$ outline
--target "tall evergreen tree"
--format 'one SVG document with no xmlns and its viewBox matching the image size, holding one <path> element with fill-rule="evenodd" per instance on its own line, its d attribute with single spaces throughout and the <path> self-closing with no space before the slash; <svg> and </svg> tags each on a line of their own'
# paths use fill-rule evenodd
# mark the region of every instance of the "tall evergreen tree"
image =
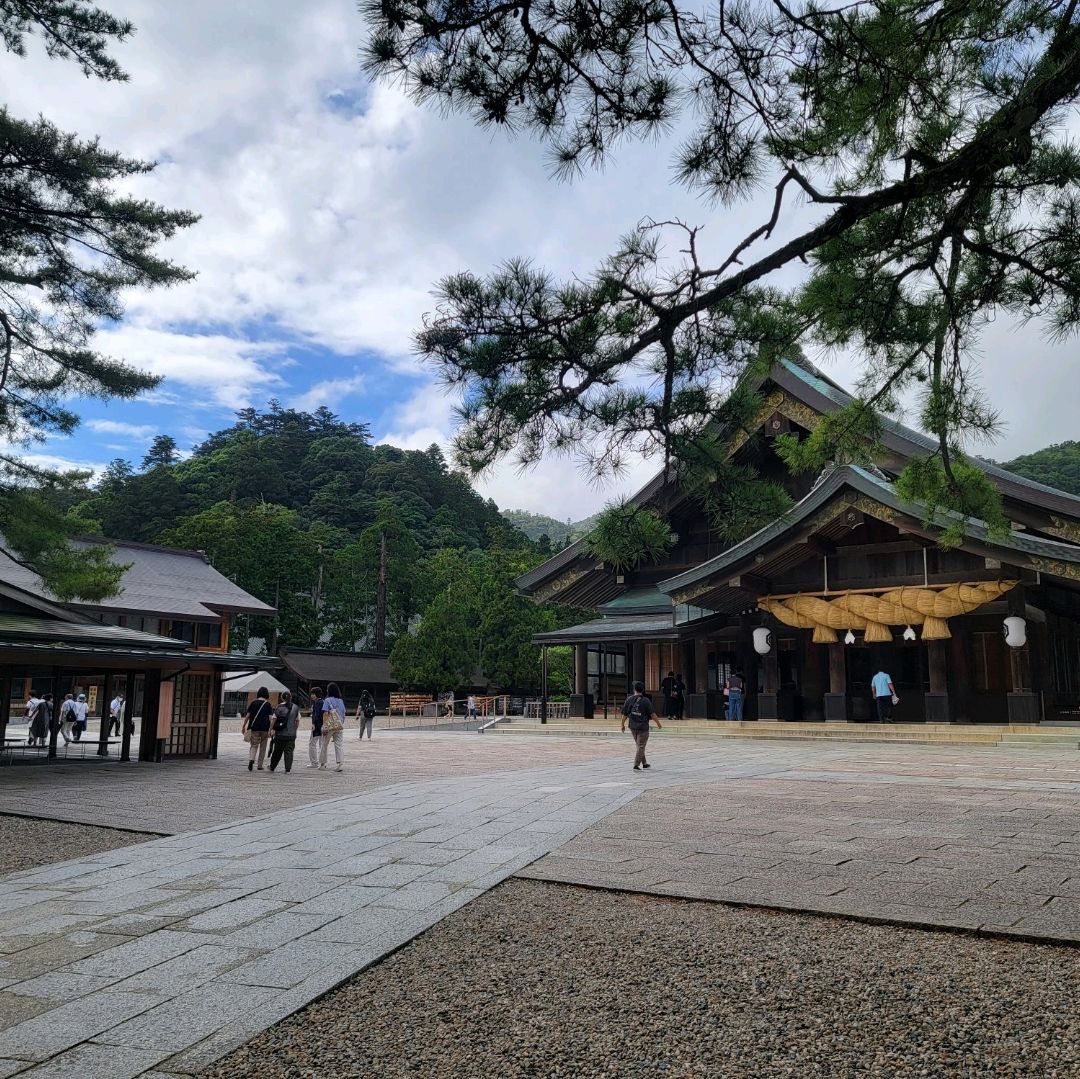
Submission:
<svg viewBox="0 0 1080 1079">
<path fill-rule="evenodd" d="M 373 31 L 366 47 L 370 71 L 402 82 L 417 101 L 469 113 L 478 124 L 530 130 L 549 143 L 555 169 L 564 175 L 604 163 L 622 141 L 680 131 L 683 141 L 672 153 L 676 178 L 733 213 L 768 184 L 771 207 L 737 244 L 712 256 L 698 226 L 680 221 L 642 224 L 593 272 L 562 281 L 518 258 L 484 278 L 463 272 L 440 283 L 441 304 L 418 334 L 418 346 L 465 395 L 457 455 L 477 470 L 512 452 L 528 465 L 550 450 L 576 448 L 599 474 L 617 468 L 631 449 L 655 453 L 690 487 L 704 488 L 721 462 L 707 422 L 724 411 L 736 376 L 807 344 L 858 349 L 866 371 L 859 403 L 822 423 L 807 444 L 784 446 L 794 468 L 817 468 L 829 457 L 852 457 L 879 434 L 877 413 L 891 411 L 906 388 L 921 393 L 921 424 L 938 438 L 935 458 L 914 464 L 903 479 L 906 494 L 993 517 L 993 495 L 983 474 L 963 461 L 966 441 L 993 433 L 997 417 L 970 379 L 970 353 L 985 322 L 998 313 L 1043 319 L 1056 334 L 1073 333 L 1080 321 L 1080 150 L 1068 133 L 1080 96 L 1080 7 L 1075 0 L 877 0 L 829 6 L 812 0 L 758 0 L 714 6 L 668 0 L 553 0 L 539 4 L 363 0 Z M 746 412 L 746 398 L 734 401 L 734 418 Z"/>
<path fill-rule="evenodd" d="M 92 340 L 99 323 L 122 317 L 121 291 L 130 287 L 163 287 L 190 279 L 191 273 L 157 254 L 158 244 L 197 219 L 191 213 L 169 210 L 126 193 L 129 180 L 152 170 L 152 163 L 130 159 L 60 130 L 43 117 L 24 121 L 0 106 L 0 434 L 9 444 L 27 446 L 53 433 L 73 431 L 79 418 L 67 403 L 73 395 L 128 399 L 157 384 L 158 378 L 94 350 Z M 107 49 L 130 36 L 134 27 L 84 0 L 1 0 L 0 39 L 10 58 L 24 56 L 28 37 L 40 37 L 49 56 L 76 62 L 87 77 L 119 82 L 127 78 Z M 99 573 L 85 555 L 62 551 L 66 520 L 40 503 L 18 530 L 11 527 L 16 511 L 26 514 L 26 481 L 64 484 L 64 477 L 47 477 L 13 453 L 0 454 L 0 521 L 22 557 L 55 586 L 55 565 L 83 561 L 85 572 L 78 586 L 87 598 L 100 598 L 116 588 L 115 575 Z"/>
</svg>

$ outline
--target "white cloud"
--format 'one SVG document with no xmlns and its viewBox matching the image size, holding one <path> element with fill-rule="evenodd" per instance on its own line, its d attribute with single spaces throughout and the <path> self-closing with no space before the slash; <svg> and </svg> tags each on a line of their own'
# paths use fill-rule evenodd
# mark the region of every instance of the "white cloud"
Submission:
<svg viewBox="0 0 1080 1079">
<path fill-rule="evenodd" d="M 670 183 L 669 145 L 627 145 L 604 173 L 590 174 L 571 186 L 550 182 L 543 150 L 530 140 L 477 129 L 468 119 L 415 108 L 396 87 L 364 85 L 356 53 L 365 29 L 353 6 L 340 0 L 261 0 L 258 5 L 199 0 L 167 5 L 153 0 L 110 0 L 110 11 L 134 20 L 139 34 L 116 53 L 133 78 L 127 84 L 102 84 L 83 78 L 74 64 L 44 59 L 36 45 L 26 61 L 2 55 L 7 103 L 16 115 L 46 114 L 63 128 L 101 137 L 105 146 L 163 162 L 152 176 L 132 179 L 132 190 L 165 204 L 199 211 L 203 220 L 167 245 L 171 256 L 199 272 L 194 283 L 129 297 L 129 321 L 101 336 L 102 349 L 167 377 L 166 385 L 141 400 L 167 409 L 196 406 L 222 411 L 259 403 L 295 382 L 286 349 L 291 342 L 317 344 L 341 354 L 343 373 L 301 392 L 300 403 L 366 374 L 360 363 L 423 376 L 424 388 L 378 422 L 396 445 L 421 448 L 452 439 L 452 402 L 412 355 L 412 340 L 439 277 L 462 269 L 485 273 L 509 255 L 531 256 L 556 274 L 587 273 L 639 219 L 680 217 L 706 226 L 699 239 L 703 257 L 725 248 L 764 216 L 757 205 L 717 213 Z M 1050 346 L 1030 328 L 1015 337 L 1001 324 L 985 334 L 984 384 L 1006 409 L 1007 437 L 990 452 L 1005 457 L 1072 435 L 1069 408 L 1077 389 L 1070 346 Z M 479 485 L 502 503 L 564 514 L 563 501 L 594 508 L 614 492 L 631 489 L 651 468 L 634 463 L 630 476 L 597 494 L 565 460 L 555 459 L 520 478 L 509 464 Z M 857 365 L 836 362 L 837 378 L 850 383 Z M 793 225 L 785 220 L 774 239 L 781 243 Z"/>
<path fill-rule="evenodd" d="M 123 436 L 135 441 L 145 441 L 150 439 L 157 433 L 157 429 L 151 425 L 140 425 L 104 419 L 91 419 L 85 424 L 89 429 L 99 433 Z"/>
<path fill-rule="evenodd" d="M 103 351 L 122 357 L 136 367 L 165 377 L 174 389 L 179 383 L 187 391 L 181 399 L 186 406 L 199 405 L 235 409 L 255 403 L 261 404 L 274 389 L 284 384 L 282 377 L 271 368 L 272 362 L 283 354 L 284 344 L 272 342 L 257 342 L 216 334 L 191 335 L 129 322 L 99 335 L 98 344 Z"/>
<path fill-rule="evenodd" d="M 336 408 L 342 399 L 356 393 L 364 387 L 365 379 L 363 375 L 357 374 L 350 377 L 322 381 L 312 385 L 302 396 L 290 400 L 291 406 L 301 411 L 312 411 L 321 405 L 332 409 Z"/>
<path fill-rule="evenodd" d="M 75 470 L 84 471 L 90 470 L 93 474 L 92 479 L 97 479 L 107 466 L 103 464 L 72 460 L 68 457 L 46 453 L 21 453 L 19 458 L 27 464 L 43 469 L 62 472 Z"/>
</svg>

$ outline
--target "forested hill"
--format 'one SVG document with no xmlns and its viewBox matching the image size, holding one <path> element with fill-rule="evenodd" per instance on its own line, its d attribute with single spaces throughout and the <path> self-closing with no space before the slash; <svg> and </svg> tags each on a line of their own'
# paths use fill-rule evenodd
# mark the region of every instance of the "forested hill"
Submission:
<svg viewBox="0 0 1080 1079">
<path fill-rule="evenodd" d="M 559 550 L 589 532 L 595 521 L 595 516 L 581 521 L 560 521 L 547 515 L 534 513 L 524 510 L 502 510 L 502 516 L 532 541 L 541 541 L 543 536 L 547 536 L 553 548 Z"/>
<path fill-rule="evenodd" d="M 1003 467 L 1029 479 L 1051 486 L 1075 495 L 1080 495 L 1080 441 L 1066 441 L 1004 463 Z"/>
<path fill-rule="evenodd" d="M 260 599 L 279 607 L 281 638 L 297 646 L 312 645 L 327 631 L 338 648 L 370 638 L 380 533 L 389 535 L 391 591 L 389 626 L 391 641 L 426 602 L 424 558 L 443 548 L 479 550 L 495 542 L 508 547 L 532 546 L 502 518 L 494 502 L 479 497 L 463 473 L 450 469 L 438 447 L 410 452 L 386 445 L 372 445 L 367 426 L 342 422 L 325 407 L 309 414 L 272 404 L 264 411 L 243 409 L 232 426 L 212 434 L 183 461 L 172 437 L 160 434 L 141 463 L 113 460 L 96 486 L 67 496 L 67 506 L 84 531 L 97 531 L 113 539 L 163 543 L 204 550 L 217 568 Z M 253 633 L 271 632 L 269 626 L 254 626 Z"/>
</svg>

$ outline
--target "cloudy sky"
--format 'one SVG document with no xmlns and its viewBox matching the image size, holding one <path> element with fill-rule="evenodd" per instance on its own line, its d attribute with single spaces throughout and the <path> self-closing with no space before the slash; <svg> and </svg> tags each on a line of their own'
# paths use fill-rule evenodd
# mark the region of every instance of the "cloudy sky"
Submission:
<svg viewBox="0 0 1080 1079">
<path fill-rule="evenodd" d="M 213 0 L 105 0 L 107 8 L 136 22 L 138 34 L 116 54 L 133 79 L 126 85 L 86 81 L 70 63 L 0 56 L 6 100 L 16 115 L 43 113 L 64 129 L 101 137 L 105 146 L 161 164 L 136 190 L 166 205 L 196 210 L 203 220 L 171 245 L 170 254 L 199 273 L 197 282 L 162 293 L 130 296 L 125 323 L 101 335 L 100 347 L 165 377 L 160 389 L 137 402 L 85 403 L 83 429 L 73 438 L 51 440 L 39 453 L 48 463 L 73 462 L 97 467 L 117 456 L 138 462 L 154 433 L 170 433 L 186 449 L 230 422 L 235 409 L 276 398 L 296 408 L 326 405 L 348 420 L 368 421 L 377 439 L 413 449 L 450 441 L 453 402 L 410 352 L 410 336 L 432 302 L 431 285 L 448 271 L 486 271 L 510 254 L 532 257 L 557 273 L 586 272 L 641 218 L 681 216 L 701 225 L 713 250 L 745 232 L 749 214 L 712 210 L 669 184 L 668 146 L 629 147 L 603 172 L 568 185 L 550 180 L 543 149 L 528 140 L 475 130 L 466 119 L 417 110 L 396 88 L 368 84 L 361 72 L 357 53 L 365 31 L 352 0 L 269 0 L 229 5 Z M 988 452 L 1000 460 L 1075 436 L 1076 345 L 1050 346 L 1035 327 L 996 325 L 985 336 L 979 362 L 982 383 L 1002 410 L 1006 434 Z M 593 512 L 615 493 L 639 483 L 649 471 L 643 464 L 604 489 L 566 480 L 573 465 L 551 460 L 523 476 L 507 465 L 476 484 L 502 506 L 576 517 Z M 851 382 L 856 372 L 852 358 L 816 358 L 837 380 Z"/>
</svg>

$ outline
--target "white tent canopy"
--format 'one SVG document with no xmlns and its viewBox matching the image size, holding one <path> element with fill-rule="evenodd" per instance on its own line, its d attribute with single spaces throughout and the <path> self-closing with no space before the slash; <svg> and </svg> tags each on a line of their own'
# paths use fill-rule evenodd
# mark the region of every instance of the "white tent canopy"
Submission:
<svg viewBox="0 0 1080 1079">
<path fill-rule="evenodd" d="M 222 680 L 222 693 L 254 693 L 265 687 L 270 693 L 278 693 L 289 691 L 288 687 L 268 673 L 256 671 L 257 672 L 240 672 Z"/>
</svg>

